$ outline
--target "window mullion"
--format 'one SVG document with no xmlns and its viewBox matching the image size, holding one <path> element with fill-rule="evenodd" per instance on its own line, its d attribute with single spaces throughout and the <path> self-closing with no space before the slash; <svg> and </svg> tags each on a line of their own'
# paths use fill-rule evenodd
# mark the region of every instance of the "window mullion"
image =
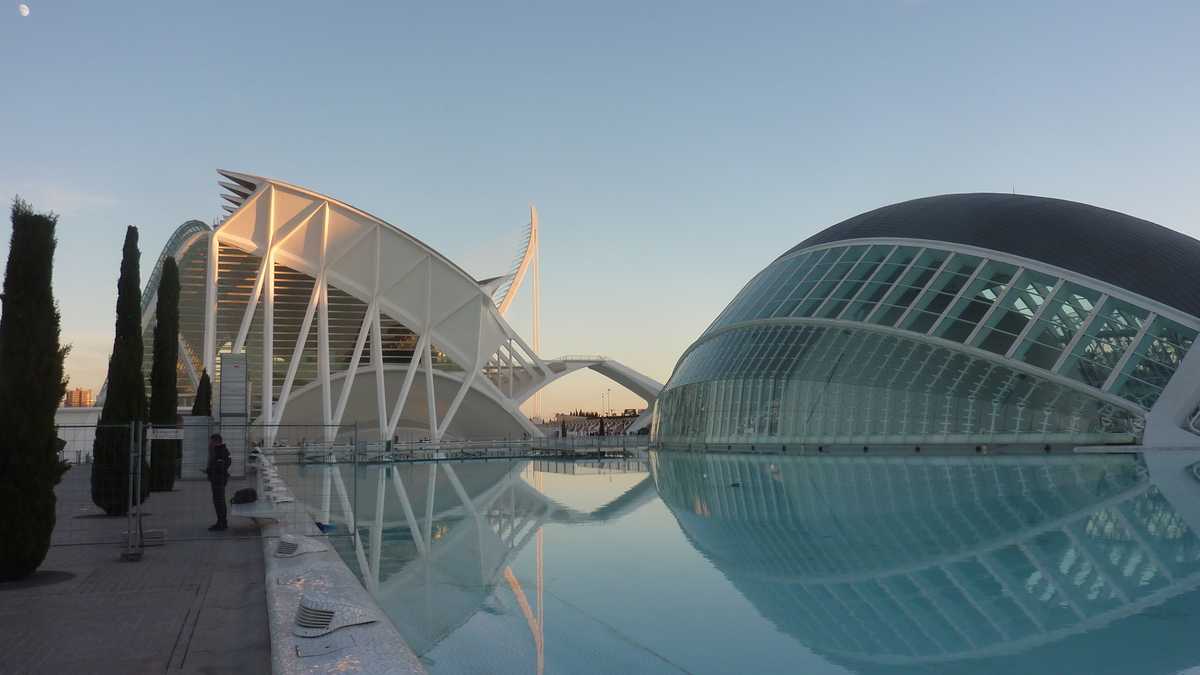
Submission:
<svg viewBox="0 0 1200 675">
<path fill-rule="evenodd" d="M 888 262 L 900 247 L 896 244 L 880 262 L 875 270 L 871 273 L 858 290 L 847 302 L 847 303 L 838 314 L 834 319 L 840 318 L 847 310 L 857 302 L 860 297 L 874 281 L 885 269 Z M 815 317 L 818 312 L 814 312 Z"/>
<path fill-rule="evenodd" d="M 1078 328 L 1076 333 L 1068 343 L 1051 369 L 1050 372 L 1058 374 L 1061 368 L 1075 348 L 1082 337 L 1086 334 L 1095 318 L 1099 316 L 1109 296 L 1104 293 L 1094 305 L 1092 311 Z"/>
<path fill-rule="evenodd" d="M 841 252 L 820 278 L 805 294 L 795 305 L 791 312 L 789 312 L 789 316 L 798 309 L 804 305 L 812 294 L 816 292 L 837 266 L 841 259 L 854 247 L 848 246 L 841 251 Z"/>
<path fill-rule="evenodd" d="M 902 283 L 914 265 L 922 258 L 924 253 L 930 249 L 924 248 L 917 250 L 912 260 L 907 264 L 902 272 L 897 276 L 895 280 L 884 293 L 869 314 L 863 319 L 863 323 L 869 323 L 884 305 L 884 301 L 892 291 L 896 285 Z M 952 255 L 947 257 L 948 260 Z"/>
<path fill-rule="evenodd" d="M 1005 358 L 1012 359 L 1016 351 L 1025 340 L 1030 332 L 1043 314 L 1055 299 L 1059 291 L 1065 283 L 1064 279 L 1059 278 L 1044 302 L 1035 312 L 1028 323 L 1022 330 L 1005 354 Z"/>
<path fill-rule="evenodd" d="M 925 297 L 934 283 L 938 281 L 942 272 L 948 268 L 950 262 L 960 255 L 959 253 L 951 252 L 920 290 L 913 300 L 897 320 L 891 325 L 901 329 L 909 315 Z"/>
<path fill-rule="evenodd" d="M 1149 329 L 1152 322 L 1156 319 L 1157 315 L 1151 311 L 1144 321 L 1140 329 L 1102 386 L 1101 391 L 1107 392 L 1113 385 L 1141 343 Z"/>
<path fill-rule="evenodd" d="M 974 283 L 978 276 L 989 263 L 990 261 L 986 259 L 981 259 L 977 266 L 969 277 L 963 284 L 955 295 L 948 303 L 946 309 L 941 312 L 938 318 L 925 334 L 936 335 L 936 332 L 947 319 L 950 313 L 954 311 L 959 301 L 968 291 Z"/>
<path fill-rule="evenodd" d="M 985 313 L 963 344 L 968 345 L 972 345 L 974 340 L 996 311 L 1006 302 L 1009 295 L 1021 280 L 1021 276 L 1025 271 L 1025 267 L 1019 267 L 1013 275 L 1005 290 L 1001 293 L 993 304 Z"/>
</svg>

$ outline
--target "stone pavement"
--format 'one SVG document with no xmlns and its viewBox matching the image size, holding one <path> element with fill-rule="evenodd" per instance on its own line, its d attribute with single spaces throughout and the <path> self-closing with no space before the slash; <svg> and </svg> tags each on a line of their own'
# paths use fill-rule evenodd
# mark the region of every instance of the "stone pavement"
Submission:
<svg viewBox="0 0 1200 675">
<path fill-rule="evenodd" d="M 216 672 L 268 673 L 271 667 L 262 546 L 257 526 L 245 519 L 230 517 L 230 530 L 214 534 L 206 529 L 215 520 L 208 482 L 177 481 L 173 493 L 152 493 L 145 506 L 144 528 L 166 528 L 166 544 L 146 548 L 141 562 L 121 562 L 126 518 L 107 518 L 91 503 L 89 489 L 90 466 L 82 465 L 69 470 L 58 487 L 58 520 L 52 546 L 38 573 L 28 580 L 0 584 L 0 673 L 79 673 Z M 245 483 L 230 481 L 226 496 Z"/>
</svg>

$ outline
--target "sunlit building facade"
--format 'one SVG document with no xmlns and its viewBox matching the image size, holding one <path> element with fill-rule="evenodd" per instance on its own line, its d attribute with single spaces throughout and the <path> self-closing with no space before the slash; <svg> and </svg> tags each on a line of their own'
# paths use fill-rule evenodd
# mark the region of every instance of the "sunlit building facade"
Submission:
<svg viewBox="0 0 1200 675">
<path fill-rule="evenodd" d="M 221 170 L 227 217 L 213 228 L 199 220 L 183 223 L 170 238 L 149 278 L 143 297 L 143 332 L 148 345 L 152 342 L 159 281 L 165 258 L 176 258 L 181 281 L 178 379 L 181 405 L 190 405 L 201 373 L 207 369 L 219 386 L 221 354 L 245 354 L 251 402 L 247 422 L 266 428 L 281 425 L 317 425 L 332 430 L 354 423 L 363 438 L 415 440 L 500 439 L 543 435 L 519 407 L 549 383 L 580 368 L 592 368 L 652 402 L 662 385 L 604 356 L 542 358 L 503 317 L 531 265 L 537 265 L 537 215 L 533 209 L 522 248 L 508 273 L 481 281 L 407 232 L 349 204 L 280 180 Z M 150 371 L 151 350 L 146 349 L 145 373 Z"/>
<path fill-rule="evenodd" d="M 1148 418 L 1158 420 L 1172 431 L 1194 429 L 1200 357 L 1192 355 L 1200 317 L 1200 242 L 1147 221 L 1080 203 L 1022 195 L 962 194 L 925 198 L 884 207 L 844 221 L 800 243 L 753 278 L 679 361 L 657 404 L 654 435 L 662 443 L 700 446 L 782 444 L 806 446 L 910 445 L 952 443 L 1060 446 L 1143 443 Z"/>
<path fill-rule="evenodd" d="M 73 388 L 66 391 L 64 399 L 63 406 L 68 407 L 91 407 L 94 403 L 94 397 L 91 389 L 81 388 Z"/>
</svg>

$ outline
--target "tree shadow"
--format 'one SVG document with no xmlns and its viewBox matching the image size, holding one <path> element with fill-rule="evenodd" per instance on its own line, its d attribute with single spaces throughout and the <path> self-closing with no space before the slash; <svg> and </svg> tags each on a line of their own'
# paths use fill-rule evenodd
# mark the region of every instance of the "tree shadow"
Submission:
<svg viewBox="0 0 1200 675">
<path fill-rule="evenodd" d="M 0 582 L 0 592 L 33 588 L 55 584 L 73 579 L 76 575 L 69 572 L 50 570 L 39 570 L 32 575 L 24 579 L 6 582 Z"/>
</svg>

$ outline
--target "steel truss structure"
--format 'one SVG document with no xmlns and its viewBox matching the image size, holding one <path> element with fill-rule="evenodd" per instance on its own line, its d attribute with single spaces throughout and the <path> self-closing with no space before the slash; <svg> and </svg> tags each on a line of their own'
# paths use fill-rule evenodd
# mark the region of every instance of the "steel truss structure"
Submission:
<svg viewBox="0 0 1200 675">
<path fill-rule="evenodd" d="M 580 367 L 589 367 L 635 385 L 635 392 L 651 403 L 662 385 L 604 357 L 584 363 L 544 359 L 502 318 L 531 268 L 537 282 L 537 212 L 532 208 L 528 236 L 512 269 L 502 277 L 480 281 L 410 234 L 360 209 L 304 188 L 268 178 L 220 170 L 228 217 L 214 228 L 189 220 L 172 236 L 144 293 L 143 322 L 146 335 L 152 335 L 158 271 L 165 256 L 175 256 L 181 269 L 180 376 L 181 405 L 189 404 L 202 370 L 220 379 L 220 353 L 245 353 L 251 365 L 252 418 L 267 429 L 286 423 L 322 424 L 329 429 L 354 421 L 384 440 L 400 437 L 429 440 L 519 437 L 543 435 L 518 407 L 551 381 Z"/>
</svg>

